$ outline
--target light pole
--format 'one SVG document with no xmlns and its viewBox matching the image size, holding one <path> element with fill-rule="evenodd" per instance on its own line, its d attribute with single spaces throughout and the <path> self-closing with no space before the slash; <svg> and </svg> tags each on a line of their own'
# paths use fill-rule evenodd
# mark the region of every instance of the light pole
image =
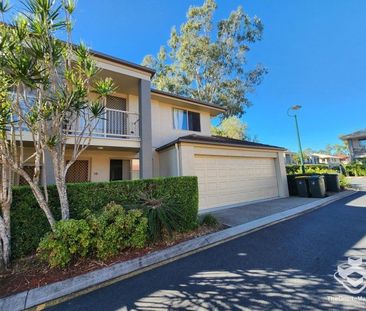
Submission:
<svg viewBox="0 0 366 311">
<path fill-rule="evenodd" d="M 300 105 L 296 105 L 291 107 L 287 110 L 288 117 L 289 116 L 293 118 L 294 116 L 297 135 L 298 142 L 300 155 L 300 160 L 302 173 L 305 174 L 305 170 L 303 154 L 301 142 L 297 118 L 296 111 L 302 108 L 301 107 Z M 292 115 L 290 112 L 291 110 L 294 111 Z"/>
</svg>

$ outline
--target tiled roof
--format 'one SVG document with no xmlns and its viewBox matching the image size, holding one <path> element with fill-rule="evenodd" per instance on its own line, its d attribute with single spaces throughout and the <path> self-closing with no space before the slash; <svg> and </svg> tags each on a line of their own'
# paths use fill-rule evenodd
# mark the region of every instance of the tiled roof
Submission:
<svg viewBox="0 0 366 311">
<path fill-rule="evenodd" d="M 270 145 L 253 142 L 247 141 L 218 136 L 205 136 L 193 134 L 191 135 L 183 136 L 175 140 L 156 149 L 158 151 L 160 151 L 170 147 L 177 143 L 186 142 L 214 145 L 230 146 L 250 148 L 259 149 L 272 149 L 284 151 L 287 149 L 281 147 Z"/>
</svg>

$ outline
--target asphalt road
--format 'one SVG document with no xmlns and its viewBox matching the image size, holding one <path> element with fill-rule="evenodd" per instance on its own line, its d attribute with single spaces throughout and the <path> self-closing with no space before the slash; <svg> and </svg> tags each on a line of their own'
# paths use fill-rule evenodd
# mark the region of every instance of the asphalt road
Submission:
<svg viewBox="0 0 366 311">
<path fill-rule="evenodd" d="M 297 218 L 280 223 L 153 270 L 55 306 L 51 310 L 230 310 L 366 310 L 366 289 L 358 295 L 352 295 L 332 277 L 337 269 L 337 265 L 347 260 L 347 256 L 363 256 L 366 262 L 366 192 L 360 192 L 352 196 Z"/>
</svg>

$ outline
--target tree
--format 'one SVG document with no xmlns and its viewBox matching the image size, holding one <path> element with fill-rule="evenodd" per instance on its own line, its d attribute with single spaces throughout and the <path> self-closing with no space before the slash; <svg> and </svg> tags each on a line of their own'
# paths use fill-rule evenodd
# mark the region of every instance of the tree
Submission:
<svg viewBox="0 0 366 311">
<path fill-rule="evenodd" d="M 25 7 L 10 25 L 0 24 L 0 78 L 6 78 L 7 84 L 3 92 L 1 104 L 2 109 L 8 108 L 7 117 L 2 119 L 5 132 L 0 139 L 0 155 L 3 163 L 11 168 L 12 172 L 21 176 L 27 181 L 41 208 L 45 213 L 52 229 L 56 220 L 49 209 L 46 182 L 46 153 L 51 154 L 57 190 L 59 195 L 62 219 L 69 219 L 69 206 L 67 196 L 66 175 L 69 168 L 89 145 L 92 133 L 103 114 L 106 96 L 114 90 L 113 81 L 108 78 L 100 81 L 96 77 L 98 70 L 85 45 L 74 46 L 71 42 L 72 21 L 71 16 L 75 8 L 74 0 L 28 0 L 23 3 Z M 32 136 L 33 153 L 28 157 L 24 157 L 24 135 Z M 71 159 L 66 163 L 65 158 L 67 145 L 72 147 Z M 31 175 L 25 170 L 24 165 L 31 162 L 35 169 Z M 56 37 L 56 34 L 66 33 L 67 41 L 63 42 Z M 16 148 L 6 148 L 12 137 L 17 143 Z M 91 102 L 90 97 L 91 92 L 97 94 L 97 98 Z M 0 1 L 0 9 L 4 6 L 4 2 Z M 43 191 L 40 183 L 43 179 Z"/>
<path fill-rule="evenodd" d="M 1 137 L 0 146 L 1 153 L 0 162 L 0 203 L 1 207 L 0 224 L 0 270 L 4 270 L 9 264 L 11 250 L 10 241 L 11 234 L 10 229 L 11 224 L 10 219 L 10 210 L 12 202 L 12 188 L 14 181 L 13 172 L 5 156 L 2 155 L 5 153 L 11 153 L 15 155 L 17 150 L 14 127 L 10 121 L 13 117 L 11 114 L 11 103 L 8 96 L 8 81 L 0 69 L 0 133 Z M 5 124 L 10 124 L 10 128 L 6 128 Z M 10 134 L 6 133 L 8 129 Z"/>
<path fill-rule="evenodd" d="M 349 153 L 347 145 L 344 143 L 342 144 L 328 144 L 325 149 L 326 150 L 321 150 L 321 154 L 322 153 L 333 155 L 348 155 Z"/>
<path fill-rule="evenodd" d="M 186 22 L 182 24 L 179 31 L 174 27 L 171 32 L 167 47 L 162 46 L 157 56 L 147 55 L 142 63 L 157 70 L 153 80 L 153 86 L 159 89 L 195 98 L 203 101 L 217 104 L 227 109 L 225 117 L 235 115 L 241 118 L 247 107 L 251 104 L 247 97 L 248 93 L 254 91 L 255 87 L 261 82 L 266 69 L 260 64 L 250 71 L 245 67 L 247 62 L 246 58 L 251 44 L 262 39 L 263 25 L 258 17 L 251 18 L 239 7 L 226 18 L 214 24 L 213 16 L 217 6 L 215 0 L 206 0 L 202 6 L 189 8 Z"/>
<path fill-rule="evenodd" d="M 216 126 L 212 127 L 212 134 L 214 135 L 226 137 L 236 139 L 243 140 L 246 138 L 246 134 L 247 125 L 241 121 L 238 117 L 232 116 L 222 120 L 219 126 L 215 127 Z"/>
</svg>

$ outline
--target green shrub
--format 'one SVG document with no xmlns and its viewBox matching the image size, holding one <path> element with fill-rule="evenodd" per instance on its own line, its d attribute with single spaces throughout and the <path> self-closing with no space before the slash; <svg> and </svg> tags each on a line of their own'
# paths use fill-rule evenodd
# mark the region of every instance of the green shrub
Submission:
<svg viewBox="0 0 366 311">
<path fill-rule="evenodd" d="M 146 217 L 148 221 L 148 236 L 150 241 L 154 242 L 162 240 L 166 233 L 171 237 L 173 233 L 182 229 L 181 225 L 183 221 L 181 211 L 182 209 L 180 205 L 175 203 L 171 202 L 167 196 L 159 197 L 155 197 L 153 188 L 151 188 L 142 193 L 139 194 L 140 201 L 137 205 L 137 207 L 143 210 Z"/>
<path fill-rule="evenodd" d="M 203 226 L 211 227 L 215 227 L 219 225 L 219 223 L 216 217 L 211 214 L 205 214 L 202 218 L 200 222 L 200 225 Z"/>
<path fill-rule="evenodd" d="M 299 165 L 286 165 L 286 173 L 291 175 L 294 174 L 302 174 L 301 166 Z M 330 169 L 330 167 L 326 164 L 305 164 L 305 169 L 307 173 L 309 170 L 314 170 L 318 169 L 321 170 L 326 169 Z"/>
<path fill-rule="evenodd" d="M 366 164 L 362 162 L 354 162 L 354 163 L 346 165 L 346 170 L 348 175 L 351 176 L 366 176 Z"/>
<path fill-rule="evenodd" d="M 131 210 L 127 211 L 120 205 L 114 203 L 110 203 L 97 215 L 91 214 L 86 218 L 92 232 L 92 247 L 96 257 L 103 260 L 117 254 L 122 250 L 128 248 L 141 248 L 145 246 L 147 235 L 147 219 L 143 216 L 143 212 L 140 210 Z"/>
<path fill-rule="evenodd" d="M 140 194 L 150 189 L 153 193 L 154 197 L 160 198 L 162 197 L 167 198 L 166 204 L 179 207 L 179 213 L 181 216 L 179 219 L 179 226 L 180 230 L 190 230 L 196 227 L 197 223 L 198 205 L 198 186 L 196 177 L 168 177 L 166 178 L 159 178 L 142 180 L 93 183 L 68 184 L 68 192 L 71 218 L 77 219 L 81 219 L 85 218 L 85 210 L 88 209 L 94 213 L 102 210 L 109 202 L 113 201 L 124 206 L 136 204 L 141 204 Z M 33 253 L 36 249 L 41 239 L 50 229 L 49 225 L 46 218 L 34 198 L 30 188 L 26 186 L 14 187 L 12 208 L 11 212 L 12 222 L 12 254 L 13 258 L 19 258 Z M 59 207 L 57 190 L 55 186 L 49 186 L 48 191 L 50 206 L 55 215 L 56 219 L 59 219 Z"/>
<path fill-rule="evenodd" d="M 38 248 L 37 253 L 40 259 L 49 263 L 50 267 L 64 267 L 74 260 L 80 257 L 85 257 L 89 252 L 91 244 L 91 230 L 88 224 L 85 220 L 64 220 L 56 223 L 54 232 L 48 233 L 41 241 Z"/>
</svg>

